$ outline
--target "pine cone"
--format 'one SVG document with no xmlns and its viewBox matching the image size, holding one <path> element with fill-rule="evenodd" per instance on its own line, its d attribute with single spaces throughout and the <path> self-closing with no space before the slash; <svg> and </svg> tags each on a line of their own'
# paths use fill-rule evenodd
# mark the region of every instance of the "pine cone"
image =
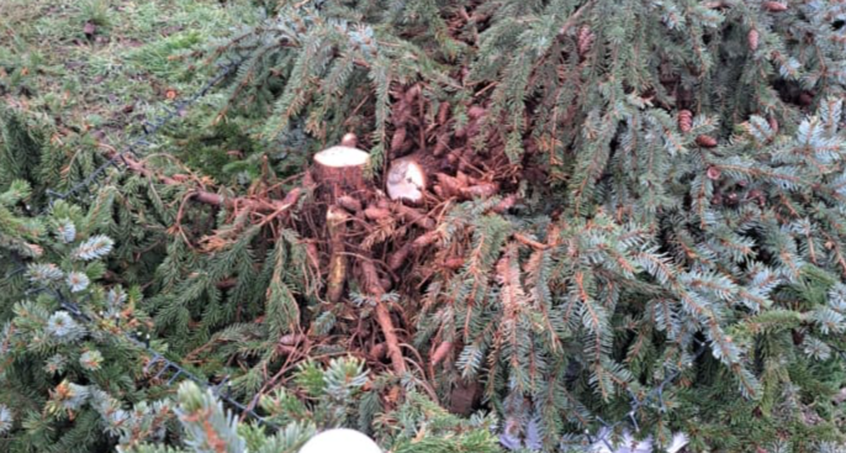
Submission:
<svg viewBox="0 0 846 453">
<path fill-rule="evenodd" d="M 753 52 L 757 50 L 759 43 L 759 32 L 755 29 L 751 29 L 748 34 L 747 38 L 749 49 Z"/>
<path fill-rule="evenodd" d="M 407 131 L 405 127 L 399 127 L 395 132 L 392 138 L 390 148 L 391 152 L 396 152 L 402 149 L 405 144 L 405 142 Z"/>
<path fill-rule="evenodd" d="M 699 146 L 707 148 L 711 148 L 716 147 L 718 143 L 716 139 L 710 136 L 706 135 L 701 135 L 696 138 L 696 142 Z"/>
<path fill-rule="evenodd" d="M 437 347 L 431 356 L 430 362 L 433 367 L 442 361 L 443 361 L 452 350 L 453 348 L 453 343 L 446 341 L 444 341 Z"/>
<path fill-rule="evenodd" d="M 747 193 L 746 198 L 747 200 L 756 202 L 763 207 L 766 203 L 766 197 L 763 192 L 757 189 L 752 189 Z"/>
<path fill-rule="evenodd" d="M 775 117 L 771 116 L 768 118 L 768 122 L 774 134 L 777 134 L 779 130 L 779 124 Z"/>
<path fill-rule="evenodd" d="M 736 192 L 731 192 L 725 199 L 725 205 L 730 207 L 737 206 L 739 202 L 739 196 Z M 730 337 L 726 337 L 726 342 L 731 342 Z"/>
<path fill-rule="evenodd" d="M 767 11 L 772 12 L 782 12 L 787 10 L 788 6 L 783 3 L 775 1 L 765 1 L 762 5 Z"/>
<path fill-rule="evenodd" d="M 595 39 L 595 34 L 591 30 L 589 26 L 583 25 L 579 31 L 577 39 L 578 51 L 579 55 L 583 57 L 589 52 L 592 46 Z"/>
<path fill-rule="evenodd" d="M 798 104 L 803 107 L 805 107 L 810 106 L 813 102 L 813 97 L 810 93 L 806 92 L 803 92 L 799 95 L 798 100 Z"/>
<path fill-rule="evenodd" d="M 721 175 L 721 171 L 718 167 L 714 166 L 709 166 L 707 170 L 706 171 L 706 175 L 709 179 L 714 180 L 715 180 L 719 179 Z"/>
<path fill-rule="evenodd" d="M 681 132 L 685 133 L 689 132 L 692 128 L 692 118 L 693 116 L 691 110 L 684 109 L 679 111 L 678 116 L 678 126 Z"/>
</svg>

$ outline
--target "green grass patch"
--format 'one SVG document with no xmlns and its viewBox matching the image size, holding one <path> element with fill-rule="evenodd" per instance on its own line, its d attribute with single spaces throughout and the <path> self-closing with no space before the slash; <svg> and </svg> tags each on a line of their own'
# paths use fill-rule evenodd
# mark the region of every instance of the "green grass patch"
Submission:
<svg viewBox="0 0 846 453">
<path fill-rule="evenodd" d="M 213 73 L 213 68 L 188 69 L 187 55 L 231 33 L 232 29 L 260 20 L 261 10 L 248 0 L 219 1 L 215 0 L 145 0 L 133 2 L 114 0 L 5 0 L 0 5 L 0 94 L 32 111 L 43 113 L 57 124 L 75 131 L 103 128 L 108 135 L 120 135 L 157 112 L 160 106 L 196 90 Z"/>
</svg>

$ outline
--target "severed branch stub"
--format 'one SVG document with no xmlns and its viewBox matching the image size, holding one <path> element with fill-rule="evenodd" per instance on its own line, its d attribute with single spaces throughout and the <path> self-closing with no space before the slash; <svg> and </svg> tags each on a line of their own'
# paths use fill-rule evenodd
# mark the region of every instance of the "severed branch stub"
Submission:
<svg viewBox="0 0 846 453">
<path fill-rule="evenodd" d="M 412 156 L 396 159 L 391 163 L 386 180 L 386 190 L 389 197 L 393 200 L 402 200 L 414 203 L 418 203 L 422 201 L 427 187 L 427 178 L 426 173 L 422 165 Z"/>
</svg>

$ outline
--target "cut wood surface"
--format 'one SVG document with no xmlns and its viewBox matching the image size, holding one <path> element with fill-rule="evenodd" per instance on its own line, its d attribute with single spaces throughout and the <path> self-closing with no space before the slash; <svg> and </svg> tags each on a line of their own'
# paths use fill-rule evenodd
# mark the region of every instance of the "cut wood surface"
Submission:
<svg viewBox="0 0 846 453">
<path fill-rule="evenodd" d="M 422 201 L 427 187 L 427 179 L 425 171 L 421 164 L 413 157 L 406 157 L 393 160 L 391 164 L 386 179 L 386 191 L 389 197 L 394 200 L 404 200 L 414 203 L 418 203 Z"/>
<path fill-rule="evenodd" d="M 324 188 L 324 192 L 328 198 L 326 201 L 332 203 L 342 195 L 353 195 L 365 189 L 364 169 L 369 161 L 369 154 L 363 150 L 346 146 L 334 146 L 317 153 L 314 157 L 314 178 Z"/>
</svg>

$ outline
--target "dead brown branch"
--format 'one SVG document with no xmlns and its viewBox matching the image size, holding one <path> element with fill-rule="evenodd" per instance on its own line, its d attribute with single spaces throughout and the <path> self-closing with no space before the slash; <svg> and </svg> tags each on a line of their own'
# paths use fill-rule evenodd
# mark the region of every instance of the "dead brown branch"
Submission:
<svg viewBox="0 0 846 453">
<path fill-rule="evenodd" d="M 381 300 L 384 290 L 381 285 L 375 265 L 370 261 L 364 259 L 361 263 L 361 268 L 365 285 L 369 294 L 375 299 L 376 307 L 375 309 L 377 322 L 382 330 L 384 336 L 388 354 L 391 360 L 394 371 L 399 375 L 405 374 L 407 370 L 406 364 L 401 350 L 400 345 L 390 313 L 384 302 Z"/>
<path fill-rule="evenodd" d="M 293 206 L 300 195 L 300 191 L 295 189 L 289 193 L 285 200 L 272 200 L 254 197 L 229 197 L 200 189 L 195 189 L 191 198 L 194 202 L 230 208 L 241 208 L 250 209 L 257 212 L 276 214 L 285 212 Z M 182 186 L 186 184 L 168 176 L 154 173 L 141 162 L 127 155 L 123 155 L 123 160 L 128 169 L 151 180 L 155 180 L 166 185 Z M 116 157 L 116 152 L 108 152 L 106 157 L 111 158 Z"/>
</svg>

